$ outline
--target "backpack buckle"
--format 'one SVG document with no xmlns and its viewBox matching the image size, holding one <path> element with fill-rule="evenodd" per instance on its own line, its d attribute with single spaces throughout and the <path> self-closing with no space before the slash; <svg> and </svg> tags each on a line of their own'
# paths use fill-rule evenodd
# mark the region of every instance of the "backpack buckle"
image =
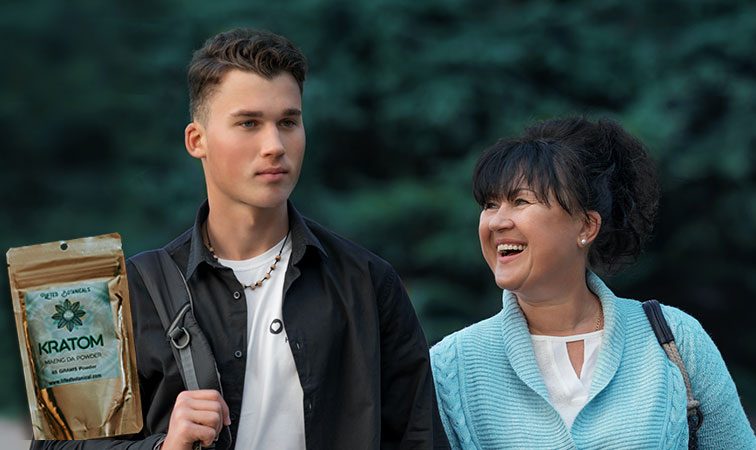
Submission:
<svg viewBox="0 0 756 450">
<path fill-rule="evenodd" d="M 171 341 L 172 345 L 179 350 L 187 347 L 190 343 L 191 337 L 188 331 L 183 327 L 179 325 L 182 321 L 185 314 L 191 309 L 191 303 L 186 303 L 176 315 L 166 334 Z"/>
<path fill-rule="evenodd" d="M 188 346 L 191 339 L 190 335 L 187 330 L 183 327 L 176 327 L 169 330 L 168 335 L 170 339 L 173 346 L 178 349 L 182 349 Z"/>
</svg>

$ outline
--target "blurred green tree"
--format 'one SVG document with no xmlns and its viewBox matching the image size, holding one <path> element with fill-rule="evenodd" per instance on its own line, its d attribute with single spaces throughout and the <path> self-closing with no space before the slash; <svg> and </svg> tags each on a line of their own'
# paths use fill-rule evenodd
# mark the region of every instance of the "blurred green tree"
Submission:
<svg viewBox="0 0 756 450">
<path fill-rule="evenodd" d="M 501 299 L 478 250 L 477 209 L 470 194 L 470 171 L 478 154 L 499 137 L 515 134 L 533 120 L 571 113 L 614 116 L 647 143 L 657 160 L 663 184 L 663 201 L 656 236 L 639 265 L 609 281 L 622 296 L 660 299 L 698 317 L 720 347 L 734 375 L 751 416 L 756 412 L 756 328 L 750 325 L 751 299 L 756 297 L 754 224 L 756 220 L 756 129 L 751 123 L 756 114 L 756 5 L 745 1 L 530 1 L 435 0 L 431 1 L 376 0 L 371 2 L 297 0 L 289 3 L 212 2 L 170 0 L 118 2 L 32 0 L 1 6 L 0 134 L 5 142 L 0 237 L 2 248 L 119 230 L 123 236 L 127 255 L 162 244 L 190 225 L 204 191 L 199 165 L 183 152 L 182 132 L 188 117 L 184 76 L 191 52 L 213 33 L 235 26 L 261 27 L 286 35 L 301 46 L 310 59 L 311 73 L 305 88 L 305 120 L 309 134 L 307 159 L 295 200 L 303 212 L 368 247 L 392 262 L 403 276 L 431 342 L 497 311 Z M 7 278 L 2 278 L 0 317 L 0 374 L 8 393 L 0 399 L 0 411 L 23 415 L 23 391 Z"/>
</svg>

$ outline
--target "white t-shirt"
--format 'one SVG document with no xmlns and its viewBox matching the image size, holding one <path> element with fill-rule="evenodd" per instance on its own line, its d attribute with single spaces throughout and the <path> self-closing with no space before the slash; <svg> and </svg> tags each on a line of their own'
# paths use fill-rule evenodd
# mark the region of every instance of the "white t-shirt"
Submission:
<svg viewBox="0 0 756 450">
<path fill-rule="evenodd" d="M 246 287 L 248 341 L 243 396 L 235 450 L 267 449 L 294 450 L 305 449 L 303 403 L 303 393 L 283 322 L 282 313 L 283 284 L 291 253 L 291 240 L 288 239 L 280 260 L 268 280 L 254 290 Z M 238 261 L 218 259 L 221 264 L 232 269 L 240 282 L 245 286 L 256 282 L 265 276 L 283 244 L 283 240 L 263 254 L 248 260 Z"/>
<path fill-rule="evenodd" d="M 587 402 L 590 388 L 603 336 L 603 329 L 595 332 L 571 336 L 553 336 L 531 335 L 537 363 L 548 391 L 551 403 L 563 419 L 568 429 L 570 429 L 577 415 Z M 568 357 L 567 342 L 584 341 L 584 361 L 579 377 Z"/>
</svg>

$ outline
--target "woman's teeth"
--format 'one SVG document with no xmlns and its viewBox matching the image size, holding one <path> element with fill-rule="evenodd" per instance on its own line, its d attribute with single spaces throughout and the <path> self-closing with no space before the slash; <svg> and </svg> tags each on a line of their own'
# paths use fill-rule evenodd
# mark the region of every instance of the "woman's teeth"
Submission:
<svg viewBox="0 0 756 450">
<path fill-rule="evenodd" d="M 516 244 L 499 244 L 497 247 L 497 252 L 505 256 L 515 253 L 519 253 L 525 249 L 526 245 Z"/>
</svg>

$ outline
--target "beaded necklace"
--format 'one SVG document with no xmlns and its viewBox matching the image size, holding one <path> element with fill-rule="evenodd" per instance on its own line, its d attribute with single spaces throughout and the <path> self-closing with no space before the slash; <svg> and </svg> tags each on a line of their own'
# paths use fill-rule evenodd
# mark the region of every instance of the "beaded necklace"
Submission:
<svg viewBox="0 0 756 450">
<path fill-rule="evenodd" d="M 254 290 L 262 286 L 265 281 L 271 278 L 271 273 L 275 270 L 278 263 L 282 258 L 282 254 L 290 233 L 288 231 L 278 253 L 275 257 L 273 262 L 266 274 L 259 280 L 254 283 L 251 283 L 247 285 L 242 284 L 245 289 L 247 288 Z M 204 228 L 205 233 L 206 245 L 212 257 L 217 261 L 218 259 L 210 240 L 207 224 Z"/>
</svg>

